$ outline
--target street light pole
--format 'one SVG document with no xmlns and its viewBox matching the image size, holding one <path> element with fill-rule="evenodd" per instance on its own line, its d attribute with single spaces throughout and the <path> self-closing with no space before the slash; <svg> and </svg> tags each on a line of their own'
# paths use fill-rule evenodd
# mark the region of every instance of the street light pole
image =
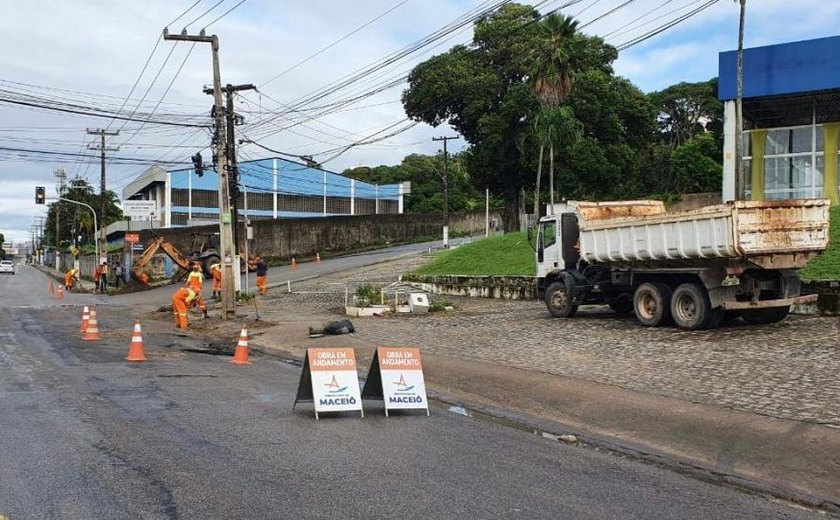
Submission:
<svg viewBox="0 0 840 520">
<path fill-rule="evenodd" d="M 217 173 L 219 178 L 219 209 L 220 245 L 222 257 L 222 293 L 223 319 L 235 317 L 235 291 L 234 278 L 235 274 L 233 264 L 235 256 L 233 237 L 229 177 L 229 172 L 226 131 L 220 74 L 219 54 L 219 41 L 216 35 L 206 36 L 204 30 L 200 31 L 199 35 L 188 35 L 184 29 L 180 35 L 170 35 L 168 29 L 164 29 L 163 36 L 165 40 L 200 42 L 211 44 L 212 53 L 215 136 Z"/>
</svg>

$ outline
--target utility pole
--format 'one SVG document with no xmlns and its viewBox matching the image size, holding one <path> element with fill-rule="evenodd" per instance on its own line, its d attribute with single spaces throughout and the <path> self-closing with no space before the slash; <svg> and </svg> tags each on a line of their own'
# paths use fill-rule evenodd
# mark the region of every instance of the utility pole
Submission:
<svg viewBox="0 0 840 520">
<path fill-rule="evenodd" d="M 235 85 L 227 84 L 223 89 L 226 96 L 226 109 L 225 114 L 227 129 L 227 155 L 229 174 L 229 190 L 231 201 L 231 213 L 234 250 L 238 253 L 240 249 L 238 222 L 238 199 L 239 195 L 238 180 L 238 160 L 236 148 L 235 127 L 244 123 L 244 117 L 235 113 L 234 106 L 234 93 L 249 90 L 257 90 L 256 86 L 252 84 Z M 205 88 L 203 93 L 213 95 L 213 89 Z"/>
<path fill-rule="evenodd" d="M 743 105 L 743 45 L 745 18 L 745 0 L 735 0 L 740 2 L 740 13 L 737 58 L 736 85 L 736 124 L 735 147 L 735 175 L 736 185 L 735 196 L 736 200 L 744 200 L 746 197 L 746 177 L 743 165 L 743 113 L 742 109 Z"/>
<path fill-rule="evenodd" d="M 214 141 L 217 160 L 217 171 L 219 179 L 219 201 L 220 243 L 223 267 L 222 276 L 222 291 L 223 319 L 235 317 L 235 295 L 234 276 L 238 276 L 233 267 L 233 260 L 235 256 L 232 231 L 232 224 L 229 185 L 229 172 L 227 147 L 226 130 L 223 118 L 222 93 L 219 59 L 219 41 L 217 35 L 207 36 L 203 30 L 197 35 L 188 35 L 185 28 L 180 35 L 170 35 L 166 27 L 163 32 L 164 40 L 210 43 L 212 51 L 214 109 L 215 129 Z"/>
<path fill-rule="evenodd" d="M 443 235 L 443 247 L 448 248 L 449 229 L 448 206 L 448 186 L 449 182 L 448 169 L 448 157 L 447 144 L 448 140 L 460 139 L 456 136 L 441 136 L 443 137 L 432 138 L 433 141 L 443 141 L 444 163 L 444 173 L 443 177 L 444 191 L 444 212 Z"/>
<path fill-rule="evenodd" d="M 58 200 L 55 207 L 55 218 L 56 224 L 55 241 L 56 249 L 55 268 L 57 271 L 61 271 L 60 261 L 58 253 L 60 246 L 60 205 Z M 58 192 L 59 198 L 63 196 L 65 187 L 66 174 L 64 168 L 58 168 L 54 170 L 54 176 L 59 180 Z"/>
<path fill-rule="evenodd" d="M 105 136 L 115 136 L 119 135 L 119 131 L 109 131 L 105 129 L 99 129 L 93 130 L 87 129 L 87 134 L 100 136 L 100 144 L 92 144 L 88 146 L 89 149 L 100 151 L 101 166 L 100 189 L 101 206 L 100 213 L 100 220 L 101 224 L 100 231 L 100 241 L 102 246 L 100 250 L 107 254 L 106 211 L 107 213 L 106 182 L 106 166 L 105 155 L 106 151 L 118 151 L 120 147 L 105 147 Z M 102 258 L 98 258 L 97 264 L 101 262 Z"/>
<path fill-rule="evenodd" d="M 38 258 L 38 264 L 43 266 L 43 259 L 44 261 L 43 252 L 43 234 L 44 222 L 47 217 L 41 216 L 35 217 L 36 221 L 36 232 L 38 240 L 39 245 Z"/>
</svg>

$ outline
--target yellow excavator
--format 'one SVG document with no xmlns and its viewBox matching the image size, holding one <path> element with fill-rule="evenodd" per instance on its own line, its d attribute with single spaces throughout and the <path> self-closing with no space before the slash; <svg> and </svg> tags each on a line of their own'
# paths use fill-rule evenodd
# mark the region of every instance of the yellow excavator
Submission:
<svg viewBox="0 0 840 520">
<path fill-rule="evenodd" d="M 171 243 L 160 236 L 155 237 L 148 247 L 144 250 L 143 254 L 135 260 L 131 270 L 131 275 L 133 279 L 142 284 L 147 284 L 150 278 L 145 269 L 158 250 L 162 250 L 182 269 L 181 276 L 190 271 L 195 263 L 201 265 L 206 276 L 211 276 L 210 266 L 220 262 L 220 256 L 214 242 L 212 234 L 201 234 L 195 233 L 193 237 L 192 250 L 189 255 L 184 255 Z M 243 262 L 240 271 L 244 272 L 247 264 L 248 271 L 256 271 L 256 256 L 252 254 L 247 262 Z"/>
<path fill-rule="evenodd" d="M 194 262 L 180 252 L 174 245 L 167 241 L 163 237 L 157 236 L 144 251 L 142 255 L 135 260 L 131 270 L 131 275 L 134 280 L 143 284 L 147 284 L 150 279 L 149 275 L 144 271 L 146 267 L 160 248 L 180 267 L 186 271 L 190 271 Z"/>
</svg>

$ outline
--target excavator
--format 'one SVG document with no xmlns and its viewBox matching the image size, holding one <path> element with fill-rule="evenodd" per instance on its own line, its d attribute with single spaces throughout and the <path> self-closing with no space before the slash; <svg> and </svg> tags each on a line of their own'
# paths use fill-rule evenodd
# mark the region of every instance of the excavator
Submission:
<svg viewBox="0 0 840 520">
<path fill-rule="evenodd" d="M 220 263 L 220 256 L 219 251 L 215 244 L 215 234 L 194 233 L 191 251 L 188 255 L 184 255 L 171 243 L 160 236 L 156 236 L 140 257 L 136 259 L 131 269 L 131 275 L 133 279 L 143 284 L 147 284 L 150 278 L 145 272 L 146 267 L 160 248 L 172 259 L 175 264 L 182 268 L 181 275 L 192 270 L 192 265 L 196 263 L 201 265 L 206 276 L 211 276 L 210 267 L 216 263 Z M 256 267 L 256 257 L 251 255 L 246 264 L 244 261 L 239 271 L 244 272 L 247 264 L 248 271 L 254 271 Z"/>
<path fill-rule="evenodd" d="M 190 271 L 194 262 L 180 252 L 174 245 L 167 241 L 163 237 L 157 236 L 144 251 L 142 255 L 135 260 L 131 270 L 131 275 L 134 280 L 143 284 L 147 284 L 150 279 L 149 275 L 145 273 L 145 268 L 160 248 L 180 267 L 186 271 Z"/>
</svg>

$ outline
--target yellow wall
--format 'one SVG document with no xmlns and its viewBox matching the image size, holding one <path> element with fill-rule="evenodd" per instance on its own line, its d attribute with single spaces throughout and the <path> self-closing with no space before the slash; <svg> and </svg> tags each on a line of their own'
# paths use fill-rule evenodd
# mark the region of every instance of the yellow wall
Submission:
<svg viewBox="0 0 840 520">
<path fill-rule="evenodd" d="M 824 186 L 823 193 L 824 197 L 831 200 L 833 206 L 840 204 L 840 195 L 838 195 L 838 145 L 840 142 L 840 121 L 839 122 L 823 124 L 825 156 Z"/>
</svg>

